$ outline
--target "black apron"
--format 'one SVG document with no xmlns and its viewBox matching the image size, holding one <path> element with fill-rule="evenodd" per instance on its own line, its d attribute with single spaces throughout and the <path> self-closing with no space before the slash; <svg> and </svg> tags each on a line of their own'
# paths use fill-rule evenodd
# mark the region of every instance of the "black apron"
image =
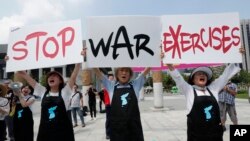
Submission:
<svg viewBox="0 0 250 141">
<path fill-rule="evenodd" d="M 194 88 L 194 101 L 193 106 L 190 113 L 187 116 L 187 127 L 188 127 L 187 131 L 188 137 L 187 141 L 222 141 L 223 139 L 223 129 L 221 123 L 219 108 L 218 104 L 215 98 L 209 89 L 207 89 L 210 95 L 211 96 L 197 96 L 196 90 Z"/>
<path fill-rule="evenodd" d="M 42 105 L 40 124 L 38 134 L 37 141 L 74 141 L 74 133 L 73 129 L 72 124 L 69 119 L 66 112 L 66 108 L 63 99 L 61 95 L 61 92 L 59 92 L 59 96 L 49 96 L 49 93 L 45 94 L 42 100 L 41 107 Z"/>
<path fill-rule="evenodd" d="M 142 128 L 140 117 L 140 114 L 138 105 L 138 101 L 132 85 L 130 84 L 126 87 L 119 88 L 119 84 L 115 86 L 111 105 L 111 109 L 110 124 L 111 132 L 110 137 L 111 141 L 144 141 L 143 133 Z"/>
<path fill-rule="evenodd" d="M 13 120 L 13 129 L 15 141 L 33 141 L 34 139 L 34 133 L 33 129 L 34 125 L 33 116 L 32 112 L 29 107 L 22 107 L 21 103 L 17 103 L 16 106 L 15 112 Z M 31 97 L 30 97 L 25 101 L 27 102 Z"/>
</svg>

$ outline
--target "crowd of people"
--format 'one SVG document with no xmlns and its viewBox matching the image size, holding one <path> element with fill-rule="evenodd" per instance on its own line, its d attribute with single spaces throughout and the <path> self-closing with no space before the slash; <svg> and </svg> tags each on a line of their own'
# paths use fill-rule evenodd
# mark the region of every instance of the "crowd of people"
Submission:
<svg viewBox="0 0 250 141">
<path fill-rule="evenodd" d="M 21 141 L 34 141 L 34 136 L 33 105 L 35 101 L 34 95 L 41 97 L 41 111 L 40 124 L 36 141 L 49 141 L 60 140 L 75 141 L 73 128 L 78 126 L 77 113 L 80 118 L 82 127 L 85 127 L 84 117 L 82 112 L 80 112 L 84 105 L 83 94 L 78 90 L 78 86 L 75 82 L 80 69 L 80 64 L 75 64 L 75 67 L 70 77 L 66 83 L 60 73 L 55 71 L 49 72 L 46 76 L 46 83 L 44 87 L 34 79 L 25 71 L 19 71 L 15 73 L 16 76 L 25 80 L 28 83 L 22 85 L 19 90 L 14 90 L 9 87 L 10 82 L 0 85 L 0 141 L 5 140 L 6 136 L 6 124 L 7 126 L 10 140 Z M 239 67 L 233 64 L 228 65 L 221 76 L 213 81 L 213 71 L 208 67 L 199 67 L 194 69 L 186 82 L 177 69 L 171 64 L 167 64 L 169 73 L 175 82 L 178 88 L 182 91 L 186 98 L 187 118 L 187 141 L 199 140 L 208 141 L 223 141 L 223 130 L 225 131 L 226 112 L 228 113 L 234 125 L 238 123 L 234 99 L 237 92 L 237 87 L 230 80 L 234 75 L 240 71 Z M 106 120 L 105 124 L 106 138 L 112 141 L 144 141 L 143 131 L 138 103 L 140 92 L 145 82 L 145 76 L 150 72 L 150 68 L 146 68 L 137 78 L 133 79 L 133 72 L 132 68 L 127 67 L 123 67 L 114 69 L 114 74 L 110 74 L 106 75 L 101 72 L 99 68 L 94 68 L 94 72 L 102 84 L 103 88 L 99 93 L 91 83 L 85 95 L 89 98 L 88 105 L 92 121 L 96 119 L 96 97 L 99 96 L 101 100 L 105 104 Z M 68 110 L 74 116 L 72 121 L 68 114 Z M 81 54 L 86 55 L 86 50 Z M 99 111 L 103 111 L 101 106 Z"/>
</svg>

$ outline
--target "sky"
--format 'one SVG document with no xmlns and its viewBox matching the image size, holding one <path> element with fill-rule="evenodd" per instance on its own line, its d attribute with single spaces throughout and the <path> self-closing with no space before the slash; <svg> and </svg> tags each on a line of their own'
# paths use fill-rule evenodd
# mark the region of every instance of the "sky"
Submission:
<svg viewBox="0 0 250 141">
<path fill-rule="evenodd" d="M 7 0 L 1 1 L 0 12 L 0 44 L 8 44 L 9 31 L 11 27 L 19 27 L 39 24 L 43 24 L 61 21 L 81 19 L 82 23 L 83 34 L 84 36 L 84 27 L 85 29 L 84 21 L 87 16 L 102 16 L 125 15 L 149 15 L 158 16 L 165 15 L 202 14 L 217 13 L 234 12 L 238 12 L 240 16 L 240 19 L 250 19 L 250 0 Z"/>
</svg>

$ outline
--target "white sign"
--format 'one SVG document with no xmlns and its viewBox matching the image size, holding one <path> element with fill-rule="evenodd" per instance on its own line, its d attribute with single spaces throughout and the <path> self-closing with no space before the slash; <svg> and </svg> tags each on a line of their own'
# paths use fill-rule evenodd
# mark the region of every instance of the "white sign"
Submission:
<svg viewBox="0 0 250 141">
<path fill-rule="evenodd" d="M 188 15 L 166 15 L 162 16 L 162 26 L 163 30 L 162 37 L 162 49 L 165 53 L 164 64 L 171 63 L 171 64 L 192 63 L 237 63 L 242 62 L 242 56 L 239 52 L 240 44 L 240 22 L 238 13 L 222 13 L 220 14 L 210 14 Z"/>
<path fill-rule="evenodd" d="M 87 49 L 88 47 L 87 55 L 87 59 L 88 67 L 137 67 L 141 66 L 146 67 L 157 67 L 161 66 L 160 61 L 161 61 L 160 54 L 160 40 L 161 28 L 160 17 L 154 16 L 114 16 L 110 17 L 87 17 Z"/>
<path fill-rule="evenodd" d="M 6 66 L 6 72 L 10 72 L 22 70 L 25 70 L 41 68 L 57 66 L 69 64 L 73 64 L 82 62 L 83 58 L 81 54 L 82 48 L 82 41 L 81 24 L 80 20 L 76 20 L 72 21 L 69 21 L 50 24 L 31 26 L 24 27 L 13 29 L 11 30 L 8 47 L 8 53 L 9 59 Z"/>
</svg>

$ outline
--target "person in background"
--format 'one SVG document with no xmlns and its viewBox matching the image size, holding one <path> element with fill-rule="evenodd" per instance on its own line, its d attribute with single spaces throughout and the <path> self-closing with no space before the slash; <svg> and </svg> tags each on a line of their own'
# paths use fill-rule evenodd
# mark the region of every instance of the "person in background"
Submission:
<svg viewBox="0 0 250 141">
<path fill-rule="evenodd" d="M 1 84 L 0 85 L 0 141 L 2 141 L 6 140 L 6 127 L 5 118 L 9 113 L 10 108 L 9 101 L 5 96 L 7 93 L 7 89 L 5 85 Z"/>
<path fill-rule="evenodd" d="M 100 97 L 99 101 L 99 105 L 100 113 L 104 113 L 105 112 L 102 108 L 102 104 L 104 101 L 104 92 L 103 87 L 98 93 L 99 99 Z"/>
<path fill-rule="evenodd" d="M 6 86 L 7 90 L 7 95 L 5 97 L 9 100 L 10 110 L 9 114 L 5 117 L 5 120 L 6 126 L 8 130 L 8 134 L 10 141 L 14 141 L 13 125 L 13 117 L 15 109 L 15 102 L 17 98 L 14 94 L 12 90 L 10 89 L 8 85 L 13 81 L 9 79 L 5 79 L 3 84 Z"/>
<path fill-rule="evenodd" d="M 84 117 L 82 111 L 81 113 L 81 108 L 83 108 L 83 97 L 81 92 L 79 91 L 78 90 L 78 85 L 74 84 L 73 89 L 73 94 L 72 92 L 70 103 L 72 111 L 73 119 L 74 123 L 73 127 L 79 126 L 78 125 L 77 121 L 77 117 L 76 112 L 79 115 L 81 122 L 82 125 L 80 126 L 85 127 Z"/>
<path fill-rule="evenodd" d="M 91 119 L 92 120 L 96 119 L 96 95 L 98 95 L 97 90 L 94 88 L 92 83 L 91 82 L 89 89 L 88 89 L 86 94 L 88 94 L 89 98 L 89 107 L 90 111 Z"/>
<path fill-rule="evenodd" d="M 15 114 L 14 113 L 13 123 L 14 135 L 15 141 L 33 141 L 34 139 L 34 124 L 32 108 L 35 101 L 35 96 L 34 98 L 33 93 L 34 91 L 32 87 L 28 85 L 25 85 L 21 87 L 21 91 L 18 92 L 14 91 L 13 91 L 16 96 L 18 96 L 18 99 L 16 103 Z"/>
<path fill-rule="evenodd" d="M 72 126 L 73 128 L 72 119 L 72 112 L 71 105 L 69 104 L 67 108 L 66 106 L 66 112 Z M 71 103 L 70 102 L 71 98 L 70 100 L 69 98 L 67 103 Z"/>
<path fill-rule="evenodd" d="M 227 116 L 227 112 L 229 116 L 234 125 L 237 125 L 238 123 L 237 115 L 235 105 L 235 97 L 237 93 L 237 85 L 229 81 L 220 92 L 219 95 L 219 104 L 220 110 L 221 120 L 223 127 L 224 132 L 226 129 L 225 124 Z"/>
</svg>

